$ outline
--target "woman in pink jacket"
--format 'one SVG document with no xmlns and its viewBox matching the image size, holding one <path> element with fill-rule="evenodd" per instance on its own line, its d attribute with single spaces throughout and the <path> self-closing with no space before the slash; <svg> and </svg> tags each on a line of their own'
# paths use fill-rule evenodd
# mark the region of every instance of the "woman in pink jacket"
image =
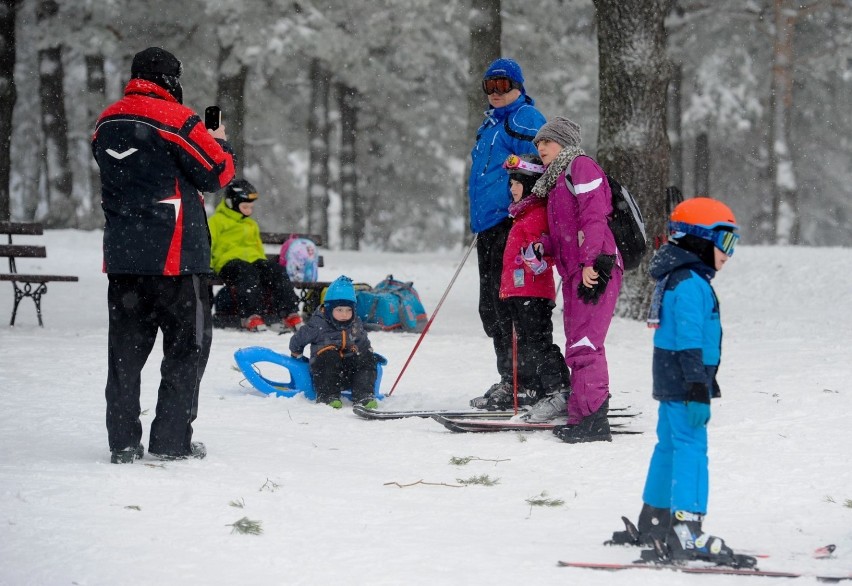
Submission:
<svg viewBox="0 0 852 586">
<path fill-rule="evenodd" d="M 610 189 L 604 172 L 580 147 L 580 126 L 566 118 L 556 117 L 541 128 L 533 141 L 547 169 L 533 188 L 533 194 L 547 198 L 548 235 L 541 239 L 543 253 L 553 257 L 562 280 L 566 342 L 565 360 L 571 371 L 571 392 L 567 400 L 567 425 L 554 429 L 555 434 L 568 443 L 612 440 L 608 420 L 609 379 L 604 343 L 613 315 L 623 276 L 623 267 L 608 220 L 612 210 Z M 546 421 L 566 413 L 566 395 L 557 394 L 538 402 L 526 416 L 529 421 Z"/>
<path fill-rule="evenodd" d="M 519 383 L 518 402 L 522 405 L 530 405 L 542 397 L 555 393 L 569 393 L 569 373 L 559 348 L 552 341 L 552 312 L 555 305 L 555 288 L 552 268 L 554 259 L 542 255 L 533 249 L 533 244 L 540 241 L 546 234 L 548 226 L 546 200 L 531 195 L 531 189 L 545 170 L 541 160 L 533 155 L 510 155 L 502 166 L 509 172 L 509 185 L 513 200 L 508 209 L 512 223 L 504 250 L 500 289 L 500 298 L 506 305 L 511 315 L 514 332 L 517 339 L 517 367 Z M 488 409 L 507 409 L 513 406 L 513 394 L 510 388 L 500 388 L 470 401 L 473 407 Z"/>
</svg>

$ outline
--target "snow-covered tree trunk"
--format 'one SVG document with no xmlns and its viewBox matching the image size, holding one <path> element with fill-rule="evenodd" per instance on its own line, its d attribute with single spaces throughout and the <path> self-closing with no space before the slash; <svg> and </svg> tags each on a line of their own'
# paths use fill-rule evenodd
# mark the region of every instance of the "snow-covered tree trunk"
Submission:
<svg viewBox="0 0 852 586">
<path fill-rule="evenodd" d="M 338 84 L 337 88 L 338 104 L 340 115 L 340 130 L 341 140 L 339 157 L 340 169 L 341 215 L 341 247 L 345 250 L 358 250 L 364 229 L 363 222 L 362 203 L 358 192 L 356 166 L 357 113 L 358 91 L 344 84 Z"/>
<path fill-rule="evenodd" d="M 330 74 L 318 59 L 312 59 L 310 67 L 311 100 L 307 131 L 309 147 L 308 194 L 307 208 L 309 233 L 319 234 L 324 242 L 329 242 L 328 217 L 329 193 L 329 136 L 330 132 L 329 118 Z"/>
<path fill-rule="evenodd" d="M 93 124 L 106 105 L 106 91 L 105 62 L 103 54 L 97 53 L 85 55 L 86 85 L 86 105 L 87 119 Z M 89 195 L 90 200 L 87 217 L 80 217 L 80 227 L 90 229 L 103 225 L 104 218 L 101 206 L 101 188 L 99 167 L 93 157 L 90 155 L 86 158 L 89 171 L 90 190 Z M 90 153 L 90 137 L 87 133 L 82 139 L 84 148 Z"/>
<path fill-rule="evenodd" d="M 49 227 L 77 227 L 76 207 L 72 199 L 73 180 L 68 148 L 68 124 L 64 100 L 65 95 L 63 85 L 64 71 L 62 61 L 62 45 L 46 42 L 43 48 L 38 51 L 39 75 L 39 92 L 42 130 L 44 138 L 44 167 L 47 180 L 47 197 L 48 207 L 44 223 Z M 57 15 L 59 7 L 55 0 L 40 0 L 37 12 L 37 21 L 45 24 Z"/>
<path fill-rule="evenodd" d="M 671 67 L 666 55 L 666 34 L 664 20 L 669 11 L 670 0 L 595 0 L 599 54 L 600 116 L 597 160 L 605 170 L 627 186 L 635 196 L 643 212 L 649 239 L 666 231 L 666 188 L 669 165 L 669 145 L 666 133 L 666 96 Z M 648 254 L 639 269 L 626 274 L 618 308 L 619 314 L 635 319 L 645 318 L 654 284 L 647 275 Z"/>
<path fill-rule="evenodd" d="M 15 26 L 18 0 L 3 0 L 0 4 L 0 221 L 8 221 L 10 217 L 11 144 L 13 110 L 17 95 L 14 79 L 14 70 L 16 58 Z"/>
<path fill-rule="evenodd" d="M 248 72 L 248 67 L 239 61 L 233 54 L 233 45 L 225 46 L 220 39 L 217 71 L 218 75 L 216 101 L 222 111 L 222 118 L 225 125 L 228 140 L 233 148 L 236 155 L 236 170 L 237 176 L 242 176 L 246 162 L 245 119 L 246 110 L 245 97 L 245 89 Z"/>
<path fill-rule="evenodd" d="M 800 218 L 798 208 L 797 180 L 791 146 L 791 113 L 793 106 L 793 85 L 794 79 L 793 42 L 798 3 L 791 0 L 774 0 L 773 6 L 774 24 L 773 56 L 770 98 L 770 123 L 768 152 L 769 156 L 769 171 L 772 188 L 772 205 L 771 212 L 774 242 L 780 244 L 797 244 L 799 239 Z"/>
<path fill-rule="evenodd" d="M 501 36 L 502 32 L 501 9 L 501 0 L 471 0 L 469 16 L 469 74 L 467 86 L 467 133 L 472 145 L 475 140 L 477 131 L 483 120 L 483 112 L 489 107 L 481 85 L 482 76 L 490 63 L 501 56 Z M 467 180 L 472 165 L 469 155 L 466 159 L 463 192 L 465 229 L 464 233 L 464 242 L 469 242 L 471 233 L 469 223 L 470 204 L 467 191 Z"/>
</svg>

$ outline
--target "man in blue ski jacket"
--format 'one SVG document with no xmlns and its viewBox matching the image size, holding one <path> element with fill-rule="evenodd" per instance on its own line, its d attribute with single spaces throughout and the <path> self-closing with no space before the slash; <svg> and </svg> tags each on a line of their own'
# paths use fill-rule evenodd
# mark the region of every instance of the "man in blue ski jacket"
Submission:
<svg viewBox="0 0 852 586">
<path fill-rule="evenodd" d="M 535 108 L 533 99 L 526 94 L 521 66 L 512 59 L 499 58 L 490 65 L 483 76 L 482 87 L 491 108 L 485 112 L 485 119 L 477 132 L 476 141 L 471 153 L 472 163 L 468 186 L 471 230 L 478 235 L 477 250 L 480 288 L 479 311 L 485 332 L 493 341 L 500 378 L 485 394 L 472 400 L 471 405 L 478 408 L 493 409 L 508 408 L 513 402 L 512 373 L 512 326 L 511 315 L 499 297 L 503 255 L 511 223 L 507 213 L 511 198 L 507 171 L 501 166 L 510 154 L 537 153 L 532 140 L 545 121 L 544 116 Z M 522 401 L 527 397 L 518 397 Z"/>
</svg>

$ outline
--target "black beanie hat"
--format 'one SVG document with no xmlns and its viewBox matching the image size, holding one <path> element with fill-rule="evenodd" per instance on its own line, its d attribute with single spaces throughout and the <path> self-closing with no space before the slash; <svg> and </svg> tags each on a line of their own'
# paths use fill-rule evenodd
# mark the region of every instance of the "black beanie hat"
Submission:
<svg viewBox="0 0 852 586">
<path fill-rule="evenodd" d="M 131 78 L 145 79 L 154 83 L 167 90 L 179 103 L 183 103 L 183 92 L 179 79 L 182 73 L 182 64 L 174 55 L 167 51 L 158 47 L 150 47 L 136 54 L 131 65 Z"/>
<path fill-rule="evenodd" d="M 131 67 L 131 77 L 137 77 L 140 73 L 159 74 L 167 75 L 179 78 L 182 74 L 182 64 L 173 54 L 159 47 L 150 47 L 134 55 Z"/>
</svg>

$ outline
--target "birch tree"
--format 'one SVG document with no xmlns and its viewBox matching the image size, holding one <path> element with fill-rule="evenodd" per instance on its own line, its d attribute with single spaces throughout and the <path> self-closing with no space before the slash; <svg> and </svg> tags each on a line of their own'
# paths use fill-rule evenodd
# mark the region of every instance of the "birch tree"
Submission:
<svg viewBox="0 0 852 586">
<path fill-rule="evenodd" d="M 341 245 L 344 250 L 358 250 L 363 233 L 363 210 L 358 187 L 356 167 L 357 161 L 357 113 L 358 91 L 343 84 L 337 84 L 338 109 L 340 114 L 340 184 L 341 206 Z"/>
<path fill-rule="evenodd" d="M 312 59 L 310 67 L 311 99 L 311 108 L 307 126 L 309 149 L 308 190 L 307 206 L 308 224 L 308 231 L 319 235 L 324 243 L 329 241 L 328 217 L 329 189 L 329 108 L 331 85 L 330 75 L 319 59 Z"/>
</svg>

